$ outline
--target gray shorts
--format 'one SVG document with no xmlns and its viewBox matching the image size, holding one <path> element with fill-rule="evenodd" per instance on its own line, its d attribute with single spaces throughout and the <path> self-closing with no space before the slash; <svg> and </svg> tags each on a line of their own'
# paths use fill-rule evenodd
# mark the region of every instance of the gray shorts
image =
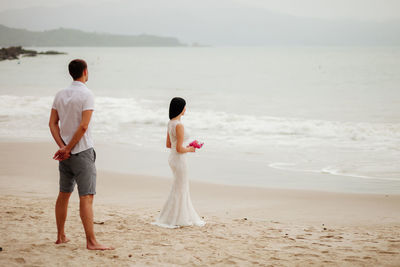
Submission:
<svg viewBox="0 0 400 267">
<path fill-rule="evenodd" d="M 60 192 L 64 192 L 68 193 L 73 192 L 75 184 L 76 183 L 78 188 L 79 196 L 89 195 L 92 194 L 96 194 L 96 168 L 95 166 L 96 154 L 93 148 L 83 151 L 76 154 L 71 154 L 70 158 L 59 162 L 59 166 L 60 178 L 59 182 L 60 186 Z"/>
</svg>

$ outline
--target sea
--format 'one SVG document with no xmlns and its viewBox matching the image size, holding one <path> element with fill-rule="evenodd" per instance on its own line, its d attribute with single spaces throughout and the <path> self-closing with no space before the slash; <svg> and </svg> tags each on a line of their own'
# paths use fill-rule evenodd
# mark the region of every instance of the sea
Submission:
<svg viewBox="0 0 400 267">
<path fill-rule="evenodd" d="M 0 141 L 53 142 L 48 127 L 49 115 L 54 95 L 72 82 L 67 69 L 70 59 L 81 58 L 87 61 L 89 68 L 88 87 L 94 92 L 96 99 L 92 133 L 99 152 L 98 169 L 127 173 L 172 177 L 168 165 L 168 150 L 165 145 L 169 101 L 177 95 L 187 100 L 187 111 L 182 121 L 191 138 L 204 142 L 204 147 L 188 157 L 190 179 L 222 184 L 360 193 L 400 194 L 400 47 L 167 47 L 31 47 L 37 51 L 55 50 L 68 53 L 64 55 L 43 55 L 0 62 Z"/>
</svg>

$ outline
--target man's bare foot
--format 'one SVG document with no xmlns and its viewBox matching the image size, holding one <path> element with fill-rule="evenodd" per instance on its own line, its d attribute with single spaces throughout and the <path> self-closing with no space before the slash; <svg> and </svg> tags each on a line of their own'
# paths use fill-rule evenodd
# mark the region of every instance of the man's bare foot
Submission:
<svg viewBox="0 0 400 267">
<path fill-rule="evenodd" d="M 100 244 L 96 242 L 94 243 L 87 243 L 87 249 L 90 250 L 113 250 L 116 249 L 110 246 L 107 246 Z"/>
<path fill-rule="evenodd" d="M 59 244 L 66 243 L 70 241 L 65 235 L 61 235 L 63 236 L 59 236 L 56 242 L 55 243 L 55 244 Z"/>
</svg>

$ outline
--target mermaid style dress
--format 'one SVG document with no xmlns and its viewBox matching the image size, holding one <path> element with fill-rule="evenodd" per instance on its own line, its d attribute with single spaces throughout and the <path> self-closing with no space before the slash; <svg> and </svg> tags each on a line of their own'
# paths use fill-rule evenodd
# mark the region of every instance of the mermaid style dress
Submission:
<svg viewBox="0 0 400 267">
<path fill-rule="evenodd" d="M 193 207 L 189 191 L 189 183 L 187 175 L 186 153 L 178 153 L 176 150 L 177 139 L 176 134 L 176 126 L 183 123 L 179 120 L 170 120 L 168 124 L 168 128 L 171 144 L 169 159 L 169 164 L 174 176 L 173 185 L 168 198 L 162 210 L 159 217 L 154 224 L 162 227 L 173 228 L 184 226 L 190 226 L 194 225 L 199 226 L 204 226 L 205 222 L 201 219 Z M 188 140 L 188 136 L 185 130 L 184 137 L 184 142 Z"/>
</svg>

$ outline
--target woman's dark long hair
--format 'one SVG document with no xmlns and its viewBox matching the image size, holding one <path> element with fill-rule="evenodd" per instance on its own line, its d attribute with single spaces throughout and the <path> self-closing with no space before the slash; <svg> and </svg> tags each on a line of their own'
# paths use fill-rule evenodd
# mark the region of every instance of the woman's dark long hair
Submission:
<svg viewBox="0 0 400 267">
<path fill-rule="evenodd" d="M 181 114 L 184 108 L 185 108 L 186 102 L 183 98 L 178 97 L 174 97 L 171 101 L 170 103 L 169 110 L 169 118 L 172 119 L 176 117 Z"/>
</svg>

